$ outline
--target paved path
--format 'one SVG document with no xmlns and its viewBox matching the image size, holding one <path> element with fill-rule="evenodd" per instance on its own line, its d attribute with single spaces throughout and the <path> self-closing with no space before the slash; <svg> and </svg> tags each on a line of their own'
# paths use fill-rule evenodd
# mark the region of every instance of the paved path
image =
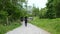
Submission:
<svg viewBox="0 0 60 34">
<path fill-rule="evenodd" d="M 28 24 L 26 28 L 23 21 L 23 25 L 11 31 L 6 33 L 7 34 L 50 34 L 50 33 L 44 30 L 33 25 L 29 23 Z"/>
</svg>

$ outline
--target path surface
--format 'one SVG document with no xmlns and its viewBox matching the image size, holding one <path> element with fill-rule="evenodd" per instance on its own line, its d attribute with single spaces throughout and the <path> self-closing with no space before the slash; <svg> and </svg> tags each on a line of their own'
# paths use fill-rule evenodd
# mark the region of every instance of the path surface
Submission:
<svg viewBox="0 0 60 34">
<path fill-rule="evenodd" d="M 7 34 L 50 34 L 50 33 L 44 30 L 33 25 L 29 23 L 28 24 L 26 28 L 23 21 L 23 25 L 11 31 L 6 33 Z"/>
</svg>

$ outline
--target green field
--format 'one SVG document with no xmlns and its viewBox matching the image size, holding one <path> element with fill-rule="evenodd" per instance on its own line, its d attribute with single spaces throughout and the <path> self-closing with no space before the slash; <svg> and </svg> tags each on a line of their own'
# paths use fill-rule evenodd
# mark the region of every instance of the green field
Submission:
<svg viewBox="0 0 60 34">
<path fill-rule="evenodd" d="M 9 31 L 19 26 L 20 26 L 20 24 L 15 22 L 10 25 L 5 26 L 0 24 L 0 34 L 4 34 Z"/>
<path fill-rule="evenodd" d="M 34 17 L 33 21 L 31 21 L 31 23 L 43 29 L 44 29 L 52 34 L 60 34 L 60 18 L 52 19 L 41 19 L 37 17 Z"/>
</svg>

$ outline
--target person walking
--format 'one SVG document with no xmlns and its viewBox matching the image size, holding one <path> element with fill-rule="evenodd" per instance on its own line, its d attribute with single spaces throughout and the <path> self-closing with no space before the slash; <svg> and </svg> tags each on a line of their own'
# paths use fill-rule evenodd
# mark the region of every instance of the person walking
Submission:
<svg viewBox="0 0 60 34">
<path fill-rule="evenodd" d="M 27 19 L 28 19 L 26 15 L 25 17 L 25 26 L 27 26 Z"/>
<path fill-rule="evenodd" d="M 23 17 L 20 17 L 21 25 L 23 21 Z"/>
</svg>

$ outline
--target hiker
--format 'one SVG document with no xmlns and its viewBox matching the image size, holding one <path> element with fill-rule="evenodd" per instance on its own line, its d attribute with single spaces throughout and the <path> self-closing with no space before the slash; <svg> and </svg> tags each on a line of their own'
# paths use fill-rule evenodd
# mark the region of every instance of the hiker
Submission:
<svg viewBox="0 0 60 34">
<path fill-rule="evenodd" d="M 25 26 L 27 26 L 27 15 L 25 18 Z"/>
<path fill-rule="evenodd" d="M 23 21 L 23 17 L 20 17 L 21 25 Z"/>
</svg>

